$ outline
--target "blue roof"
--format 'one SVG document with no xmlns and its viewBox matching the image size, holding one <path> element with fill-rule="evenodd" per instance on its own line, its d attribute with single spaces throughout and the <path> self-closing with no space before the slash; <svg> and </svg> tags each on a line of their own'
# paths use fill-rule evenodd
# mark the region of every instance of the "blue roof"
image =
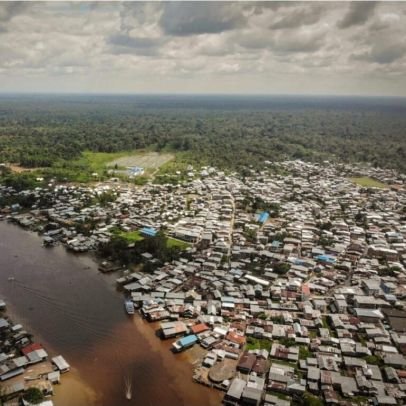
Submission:
<svg viewBox="0 0 406 406">
<path fill-rule="evenodd" d="M 156 236 L 157 232 L 157 230 L 151 227 L 145 227 L 141 229 L 141 233 L 145 235 L 153 237 Z"/>
<path fill-rule="evenodd" d="M 336 261 L 336 258 L 332 256 L 328 255 L 319 255 L 315 258 L 318 260 L 324 262 L 329 262 L 331 263 Z"/>
<path fill-rule="evenodd" d="M 189 335 L 185 337 L 184 337 L 179 340 L 179 344 L 183 347 L 188 345 L 196 343 L 198 339 L 196 335 Z"/>
<path fill-rule="evenodd" d="M 267 212 L 263 212 L 261 213 L 257 216 L 258 222 L 263 223 L 265 223 L 269 217 L 269 213 Z"/>
</svg>

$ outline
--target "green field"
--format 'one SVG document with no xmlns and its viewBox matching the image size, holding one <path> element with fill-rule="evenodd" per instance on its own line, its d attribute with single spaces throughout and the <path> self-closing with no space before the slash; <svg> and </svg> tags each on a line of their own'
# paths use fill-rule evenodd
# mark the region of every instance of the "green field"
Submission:
<svg viewBox="0 0 406 406">
<path fill-rule="evenodd" d="M 349 179 L 356 184 L 363 187 L 378 188 L 385 188 L 389 187 L 385 184 L 369 177 L 354 177 Z"/>
<path fill-rule="evenodd" d="M 114 233 L 118 236 L 123 238 L 129 243 L 133 243 L 138 242 L 144 240 L 144 238 L 139 230 L 136 230 L 128 232 L 122 231 L 117 229 Z M 169 237 L 167 237 L 166 240 L 166 244 L 167 248 L 178 248 L 182 250 L 184 250 L 190 247 L 191 246 L 189 243 Z"/>
<path fill-rule="evenodd" d="M 96 152 L 86 151 L 82 153 L 82 157 L 77 161 L 83 163 L 87 165 L 92 171 L 97 172 L 103 172 L 106 168 L 109 163 L 117 159 L 131 155 L 131 152 L 118 152 L 112 153 Z"/>
<path fill-rule="evenodd" d="M 132 243 L 140 241 L 144 239 L 144 238 L 138 230 L 135 231 L 127 232 L 122 231 L 118 233 L 118 237 L 119 236 L 125 239 L 129 242 L 127 243 Z"/>
<path fill-rule="evenodd" d="M 259 339 L 252 337 L 248 337 L 246 347 L 248 350 L 263 349 L 270 351 L 272 346 L 272 341 L 271 341 L 267 339 Z"/>
<path fill-rule="evenodd" d="M 167 239 L 167 247 L 170 248 L 178 248 L 184 250 L 191 246 L 190 245 L 190 244 L 186 242 L 169 237 Z"/>
<path fill-rule="evenodd" d="M 116 165 L 123 168 L 134 166 L 142 167 L 147 171 L 151 171 L 156 170 L 160 167 L 174 159 L 174 155 L 170 153 L 162 153 L 147 151 L 135 151 L 132 153 L 127 153 L 121 156 L 112 159 L 108 164 L 109 167 L 113 167 Z"/>
<path fill-rule="evenodd" d="M 96 152 L 86 151 L 82 152 L 80 158 L 69 161 L 63 160 L 58 160 L 49 168 L 45 168 L 40 172 L 51 177 L 55 177 L 59 180 L 65 180 L 85 183 L 90 181 L 107 179 L 106 178 L 113 175 L 108 174 L 108 170 L 115 169 L 119 170 L 114 176 L 128 180 L 127 176 L 123 175 L 127 166 L 139 166 L 145 168 L 145 176 L 137 176 L 133 181 L 137 184 L 145 184 L 148 180 L 148 176 L 154 173 L 162 165 L 169 163 L 175 156 L 171 154 L 163 154 L 142 150 L 133 150 L 131 151 L 125 151 L 108 153 L 104 152 Z M 94 172 L 98 176 L 93 176 Z"/>
</svg>

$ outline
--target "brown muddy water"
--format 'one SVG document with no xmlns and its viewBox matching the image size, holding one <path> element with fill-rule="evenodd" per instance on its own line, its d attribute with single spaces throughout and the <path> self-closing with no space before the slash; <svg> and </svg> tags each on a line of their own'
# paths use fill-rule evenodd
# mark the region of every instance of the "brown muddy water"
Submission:
<svg viewBox="0 0 406 406">
<path fill-rule="evenodd" d="M 123 405 L 156 406 L 193 406 L 220 405 L 222 395 L 216 391 L 192 382 L 192 368 L 190 356 L 186 353 L 174 355 L 169 350 L 171 342 L 162 342 L 155 335 L 155 326 L 150 325 L 138 316 L 130 317 L 126 315 L 123 304 L 123 295 L 115 289 L 115 275 L 104 275 L 98 272 L 96 263 L 87 255 L 74 255 L 65 251 L 64 247 L 42 248 L 40 236 L 4 222 L 0 222 L 0 297 L 8 303 L 8 314 L 17 322 L 21 322 L 27 330 L 35 335 L 36 340 L 44 344 L 51 356 L 62 354 L 72 366 L 72 371 L 62 376 L 62 384 L 56 387 L 56 395 L 53 399 L 56 406 L 119 406 Z M 125 382 L 131 382 L 133 397 L 129 402 L 125 397 Z"/>
</svg>

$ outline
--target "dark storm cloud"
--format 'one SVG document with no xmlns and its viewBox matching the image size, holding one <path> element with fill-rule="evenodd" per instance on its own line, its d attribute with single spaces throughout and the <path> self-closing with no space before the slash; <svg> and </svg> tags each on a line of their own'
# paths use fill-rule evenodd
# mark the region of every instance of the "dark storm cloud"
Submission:
<svg viewBox="0 0 406 406">
<path fill-rule="evenodd" d="M 241 12 L 241 8 L 238 3 L 222 3 L 200 2 L 169 2 L 163 4 L 163 13 L 160 20 L 161 27 L 167 35 L 180 36 L 185 36 L 209 33 L 218 33 L 243 27 L 247 20 Z"/>
<path fill-rule="evenodd" d="M 342 29 L 352 27 L 350 26 L 362 25 L 367 22 L 369 18 L 373 15 L 377 4 L 376 2 L 354 2 L 350 4 L 350 8 L 346 14 L 337 24 L 338 27 Z"/>
</svg>

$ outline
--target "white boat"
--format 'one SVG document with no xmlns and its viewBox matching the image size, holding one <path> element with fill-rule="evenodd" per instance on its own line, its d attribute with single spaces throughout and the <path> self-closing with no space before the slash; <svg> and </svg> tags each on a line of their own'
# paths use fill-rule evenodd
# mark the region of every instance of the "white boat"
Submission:
<svg viewBox="0 0 406 406">
<path fill-rule="evenodd" d="M 69 371 L 70 370 L 70 366 L 66 361 L 61 355 L 57 356 L 52 358 L 52 362 L 57 368 L 60 372 L 60 373 L 64 373 Z"/>
<path fill-rule="evenodd" d="M 125 306 L 126 312 L 130 315 L 131 315 L 135 314 L 135 310 L 133 302 L 130 300 L 126 300 L 125 302 Z"/>
</svg>

